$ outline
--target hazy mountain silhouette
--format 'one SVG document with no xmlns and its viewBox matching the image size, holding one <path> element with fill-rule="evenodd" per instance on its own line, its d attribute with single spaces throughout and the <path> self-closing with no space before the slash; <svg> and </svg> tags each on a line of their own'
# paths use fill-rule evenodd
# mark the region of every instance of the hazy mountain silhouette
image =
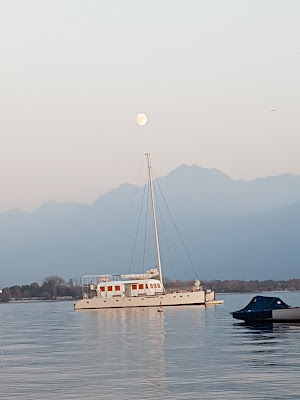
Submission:
<svg viewBox="0 0 300 400">
<path fill-rule="evenodd" d="M 194 269 L 190 264 L 160 193 L 161 189 L 176 222 L 191 259 L 200 279 L 224 279 L 228 278 L 247 279 L 284 279 L 299 277 L 300 253 L 300 176 L 287 174 L 248 181 L 234 180 L 219 170 L 182 165 L 163 178 L 157 178 L 156 194 L 158 199 L 157 209 L 164 272 L 165 276 L 178 279 L 191 279 L 195 277 Z M 91 205 L 71 203 L 60 204 L 53 202 L 46 203 L 34 213 L 11 211 L 0 215 L 0 261 L 1 269 L 0 286 L 37 281 L 48 275 L 56 274 L 66 278 L 73 277 L 78 278 L 86 274 L 113 273 L 127 273 L 130 268 L 142 198 L 146 194 L 144 188 L 124 184 L 100 197 Z M 151 220 L 148 212 L 148 226 L 142 218 L 131 269 L 138 272 L 156 265 L 152 230 L 148 229 Z M 144 256 L 145 232 L 148 245 Z M 146 212 L 144 207 L 141 214 L 145 218 Z M 162 225 L 160 215 L 164 216 Z"/>
</svg>

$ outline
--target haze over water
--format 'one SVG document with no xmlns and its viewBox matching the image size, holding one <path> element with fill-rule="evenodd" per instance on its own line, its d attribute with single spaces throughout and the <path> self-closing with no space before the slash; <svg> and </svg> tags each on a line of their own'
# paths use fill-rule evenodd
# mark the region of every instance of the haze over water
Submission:
<svg viewBox="0 0 300 400">
<path fill-rule="evenodd" d="M 229 312 L 244 307 L 253 296 L 253 294 L 238 295 L 223 295 L 225 302 L 223 306 L 211 307 L 194 306 L 165 308 L 163 313 L 158 313 L 156 308 L 118 309 L 74 312 L 72 302 L 45 302 L 14 304 L 0 304 L 1 325 L 0 330 L 1 345 L 0 362 L 0 397 L 4 399 L 90 399 L 200 399 L 299 399 L 300 387 L 299 379 L 300 363 L 300 325 L 278 324 L 263 328 L 252 328 L 232 319 Z M 300 292 L 277 294 L 290 305 L 300 305 Z"/>
</svg>

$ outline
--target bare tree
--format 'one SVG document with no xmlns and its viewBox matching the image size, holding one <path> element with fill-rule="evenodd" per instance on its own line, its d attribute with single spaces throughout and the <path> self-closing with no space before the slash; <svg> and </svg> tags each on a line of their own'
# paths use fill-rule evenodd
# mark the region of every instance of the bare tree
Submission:
<svg viewBox="0 0 300 400">
<path fill-rule="evenodd" d="M 58 293 L 59 293 L 59 289 L 65 286 L 65 281 L 61 277 L 55 276 L 48 276 L 50 277 L 46 277 L 43 281 L 42 287 L 43 291 L 49 293 L 52 299 L 57 297 Z"/>
</svg>

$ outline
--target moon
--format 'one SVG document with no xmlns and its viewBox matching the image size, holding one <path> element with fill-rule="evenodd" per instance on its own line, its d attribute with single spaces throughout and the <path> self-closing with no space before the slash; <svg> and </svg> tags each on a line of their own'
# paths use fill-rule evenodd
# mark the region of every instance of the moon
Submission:
<svg viewBox="0 0 300 400">
<path fill-rule="evenodd" d="M 141 113 L 139 113 L 138 115 L 137 113 L 136 120 L 138 125 L 140 126 L 144 126 L 147 122 L 147 116 L 145 114 Z"/>
</svg>

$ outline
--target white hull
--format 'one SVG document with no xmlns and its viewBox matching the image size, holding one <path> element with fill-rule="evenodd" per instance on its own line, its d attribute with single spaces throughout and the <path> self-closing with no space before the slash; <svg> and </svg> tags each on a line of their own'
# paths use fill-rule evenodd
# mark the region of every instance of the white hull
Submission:
<svg viewBox="0 0 300 400">
<path fill-rule="evenodd" d="M 176 293 L 160 294 L 153 296 L 122 297 L 102 298 L 95 297 L 88 299 L 82 299 L 75 304 L 75 310 L 84 309 L 92 309 L 115 308 L 142 307 L 176 306 L 187 305 L 204 305 L 207 303 L 213 304 L 214 300 L 214 292 L 210 292 L 206 293 L 205 291 L 199 290 L 201 291 Z"/>
<path fill-rule="evenodd" d="M 272 319 L 270 319 L 268 320 L 275 321 L 289 321 L 293 322 L 294 321 L 299 321 L 300 323 L 300 307 L 290 307 L 292 308 L 288 308 L 275 310 L 272 311 Z"/>
</svg>

